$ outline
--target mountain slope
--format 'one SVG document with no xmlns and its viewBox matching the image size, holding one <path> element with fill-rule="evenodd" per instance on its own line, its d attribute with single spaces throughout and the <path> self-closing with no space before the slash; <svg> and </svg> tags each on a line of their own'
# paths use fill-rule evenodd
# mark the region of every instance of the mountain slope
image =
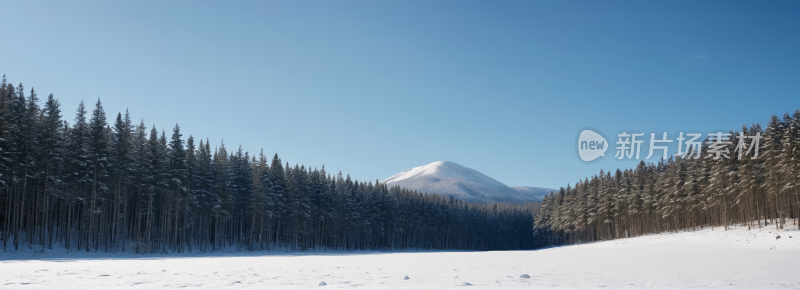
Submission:
<svg viewBox="0 0 800 290">
<path fill-rule="evenodd" d="M 521 186 L 510 187 L 518 192 L 518 193 L 531 199 L 537 201 L 542 201 L 545 196 L 552 192 L 559 192 L 555 189 L 543 188 L 539 187 Z"/>
<path fill-rule="evenodd" d="M 520 192 L 475 170 L 447 161 L 438 161 L 426 165 L 409 169 L 390 177 L 383 181 L 390 186 L 398 185 L 409 189 L 446 196 L 452 196 L 460 200 L 476 203 L 499 202 L 522 202 L 541 201 L 534 198 L 534 195 Z"/>
</svg>

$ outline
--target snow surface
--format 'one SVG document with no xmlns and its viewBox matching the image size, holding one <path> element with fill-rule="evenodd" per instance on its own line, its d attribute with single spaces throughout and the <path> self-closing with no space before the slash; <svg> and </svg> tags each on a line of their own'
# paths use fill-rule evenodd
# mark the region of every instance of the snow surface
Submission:
<svg viewBox="0 0 800 290">
<path fill-rule="evenodd" d="M 273 252 L 251 253 L 146 255 L 95 253 L 68 253 L 63 249 L 37 254 L 37 248 L 0 254 L 0 289 L 161 289 L 170 288 L 207 289 L 331 289 L 459 289 L 463 286 L 480 289 L 508 288 L 513 289 L 557 288 L 562 289 L 687 289 L 800 289 L 800 276 L 796 273 L 800 262 L 800 234 L 795 225 L 788 224 L 793 229 L 775 230 L 774 226 L 749 231 L 741 227 L 725 231 L 719 228 L 656 235 L 529 251 L 449 252 L 414 251 L 400 252 L 309 252 L 301 253 Z"/>
<path fill-rule="evenodd" d="M 434 193 L 444 196 L 452 196 L 458 199 L 470 202 L 482 203 L 489 202 L 523 202 L 540 201 L 517 191 L 477 171 L 449 161 L 438 161 L 426 165 L 409 169 L 390 177 L 383 181 L 390 186 L 398 185 L 402 187 L 426 193 Z"/>
</svg>

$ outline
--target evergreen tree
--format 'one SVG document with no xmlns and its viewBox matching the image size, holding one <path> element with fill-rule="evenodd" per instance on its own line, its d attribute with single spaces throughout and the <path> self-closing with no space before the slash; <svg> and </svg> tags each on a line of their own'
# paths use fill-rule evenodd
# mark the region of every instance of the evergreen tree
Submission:
<svg viewBox="0 0 800 290">
<path fill-rule="evenodd" d="M 104 201 L 103 195 L 107 189 L 106 179 L 108 176 L 109 162 L 108 133 L 106 130 L 107 125 L 105 112 L 99 99 L 98 100 L 88 125 L 87 144 L 87 148 L 88 158 L 92 172 L 91 181 L 92 179 L 91 197 L 88 216 L 89 220 L 89 225 L 88 230 L 91 235 L 86 246 L 86 251 L 94 248 L 96 251 L 99 238 L 98 234 L 101 229 L 95 227 L 98 214 L 102 213 L 102 210 L 98 210 L 98 204 Z"/>
<path fill-rule="evenodd" d="M 51 211 L 51 196 L 53 193 L 53 187 L 57 188 L 62 185 L 62 181 L 59 177 L 63 176 L 64 166 L 64 157 L 62 156 L 64 143 L 64 139 L 62 133 L 62 125 L 60 103 L 50 94 L 46 102 L 41 119 L 40 143 L 40 166 L 44 180 L 44 189 L 42 203 L 42 227 L 46 227 L 50 225 L 53 218 Z M 42 249 L 47 243 L 47 248 L 52 249 L 53 235 L 48 236 L 49 232 L 42 230 L 40 236 L 42 240 Z"/>
</svg>

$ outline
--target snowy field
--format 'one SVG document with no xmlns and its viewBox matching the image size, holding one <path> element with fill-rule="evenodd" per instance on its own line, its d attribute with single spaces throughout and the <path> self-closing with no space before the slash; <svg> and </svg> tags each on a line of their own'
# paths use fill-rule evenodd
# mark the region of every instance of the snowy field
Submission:
<svg viewBox="0 0 800 290">
<path fill-rule="evenodd" d="M 411 289 L 486 288 L 536 289 L 547 288 L 582 289 L 597 288 L 624 289 L 800 289 L 800 231 L 794 229 L 776 231 L 773 226 L 759 230 L 735 229 L 726 232 L 719 229 L 657 235 L 529 251 L 461 252 L 343 252 L 218 254 L 199 256 L 189 254 L 167 257 L 157 255 L 137 256 L 129 254 L 80 254 L 52 251 L 44 254 L 27 251 L 0 253 L 0 289 L 164 289 L 168 288 L 231 289 L 294 289 L 317 288 Z M 326 286 L 318 286 L 324 281 Z"/>
</svg>

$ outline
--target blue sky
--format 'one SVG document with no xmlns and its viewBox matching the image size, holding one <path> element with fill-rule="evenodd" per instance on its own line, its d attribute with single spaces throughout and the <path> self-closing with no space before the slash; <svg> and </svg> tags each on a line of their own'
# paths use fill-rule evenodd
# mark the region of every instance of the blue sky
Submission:
<svg viewBox="0 0 800 290">
<path fill-rule="evenodd" d="M 186 136 L 209 138 L 214 146 L 224 138 L 227 148 L 280 154 L 284 161 L 339 170 L 361 180 L 384 179 L 402 170 L 440 160 L 452 161 L 480 171 L 508 185 L 560 187 L 604 169 L 633 166 L 634 162 L 619 162 L 610 157 L 587 165 L 577 160 L 574 140 L 581 129 L 590 125 L 610 137 L 624 130 L 670 133 L 738 129 L 742 123 L 765 123 L 770 115 L 799 109 L 800 77 L 800 3 L 793 1 L 384 1 L 17 1 L 3 3 L 0 69 L 12 82 L 35 88 L 42 99 L 50 92 L 61 100 L 66 118 L 71 121 L 80 99 L 92 105 L 99 96 L 111 118 L 128 108 L 135 119 L 168 131 L 178 122 Z"/>
</svg>

